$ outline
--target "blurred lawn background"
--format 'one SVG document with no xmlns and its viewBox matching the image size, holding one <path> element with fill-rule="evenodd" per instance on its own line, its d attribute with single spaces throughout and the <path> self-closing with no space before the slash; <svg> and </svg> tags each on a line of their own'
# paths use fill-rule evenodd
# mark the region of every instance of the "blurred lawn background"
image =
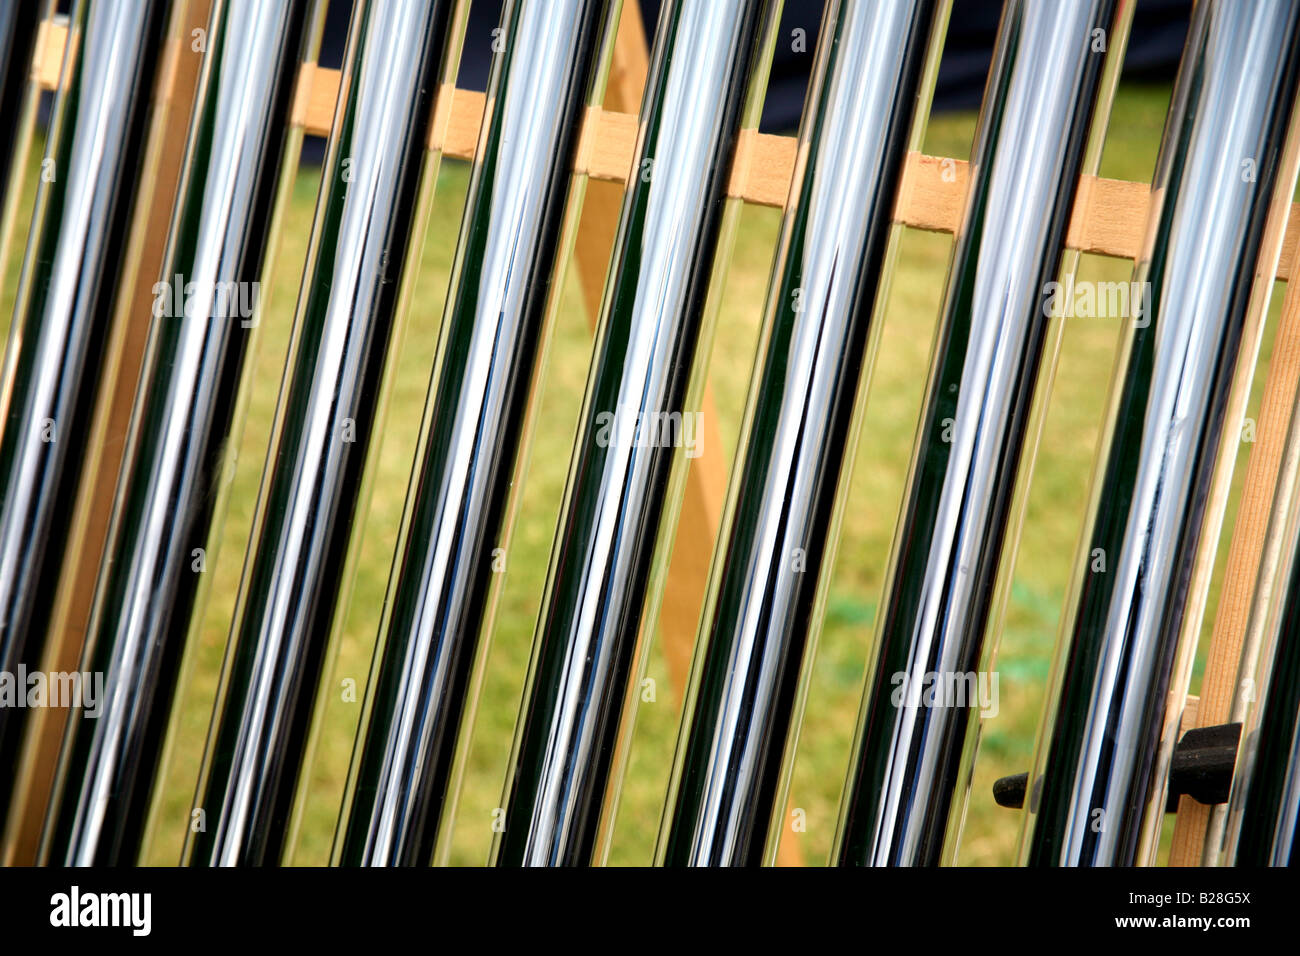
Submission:
<svg viewBox="0 0 1300 956">
<path fill-rule="evenodd" d="M 953 237 L 904 229 L 900 245 L 822 632 L 797 754 L 790 803 L 806 816 L 806 832 L 783 831 L 803 862 L 816 866 L 827 861 L 854 730 L 874 619 L 909 460 Z M 1068 319 L 1000 640 L 1000 710 L 983 727 L 958 863 L 984 866 L 1012 863 L 1022 814 L 993 805 L 990 784 L 999 776 L 1030 769 L 1060 612 L 1079 535 L 1092 463 L 1120 329 L 1119 319 Z M 317 745 L 307 776 L 294 862 L 314 865 L 328 862 L 400 521 L 468 182 L 468 164 L 444 160 L 403 341 L 398 348 L 354 586 L 323 693 Z M 498 807 L 593 341 L 573 266 L 569 267 L 550 349 L 532 454 L 509 551 L 450 849 L 450 862 L 478 866 L 488 857 L 493 809 Z M 295 180 L 271 280 L 263 285 L 264 305 L 246 425 L 219 549 L 209 555 L 210 593 L 200 640 L 192 651 L 147 861 L 167 866 L 179 859 L 256 502 L 314 210 L 320 169 L 304 167 Z M 746 206 L 742 211 L 709 368 L 728 462 L 734 452 L 780 220 L 779 210 Z M 680 717 L 680 688 L 671 686 L 657 634 L 646 674 L 656 680 L 657 700 L 640 704 L 609 862 L 640 865 L 651 861 Z M 1117 96 L 1101 171 L 1105 177 L 1149 182 L 1169 97 L 1169 87 L 1125 85 Z M 975 124 L 974 112 L 933 116 L 924 147 L 932 155 L 968 157 Z M 20 209 L 0 315 L 8 323 L 32 199 L 29 193 Z M 1085 255 L 1079 266 L 1081 280 L 1128 281 L 1131 263 Z M 1255 417 L 1281 295 L 1275 292 L 1248 416 Z M 1249 444 L 1242 443 L 1223 537 L 1230 535 Z M 1216 604 L 1220 566 L 1211 595 L 1192 688 L 1195 693 Z M 39 147 L 29 163 L 28 192 L 37 179 Z"/>
</svg>

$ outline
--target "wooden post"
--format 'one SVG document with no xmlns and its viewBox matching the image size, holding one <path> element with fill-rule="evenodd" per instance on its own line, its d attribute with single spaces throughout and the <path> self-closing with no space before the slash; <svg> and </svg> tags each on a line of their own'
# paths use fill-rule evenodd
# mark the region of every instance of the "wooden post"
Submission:
<svg viewBox="0 0 1300 956">
<path fill-rule="evenodd" d="M 1256 444 L 1250 455 L 1228 555 L 1194 726 L 1204 727 L 1225 723 L 1229 718 L 1236 689 L 1238 667 L 1263 550 L 1271 508 L 1300 378 L 1300 247 L 1291 243 L 1282 253 L 1282 266 L 1290 262 L 1289 278 L 1261 403 Z M 1169 866 L 1200 866 L 1211 808 L 1183 795 L 1180 799 L 1169 859 Z M 1291 221 L 1293 232 L 1296 221 L 1293 207 Z"/>
</svg>

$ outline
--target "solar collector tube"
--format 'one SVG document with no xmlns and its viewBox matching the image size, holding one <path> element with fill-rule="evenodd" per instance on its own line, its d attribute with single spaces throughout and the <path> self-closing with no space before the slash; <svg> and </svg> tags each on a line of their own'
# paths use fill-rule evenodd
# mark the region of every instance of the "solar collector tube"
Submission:
<svg viewBox="0 0 1300 956">
<path fill-rule="evenodd" d="M 0 673 L 40 669 L 76 495 L 81 478 L 118 295 L 145 154 L 154 82 L 170 4 L 153 0 L 95 0 L 78 4 L 72 15 L 65 54 L 65 87 L 56 99 L 0 387 Z M 15 780 L 25 708 L 2 707 L 0 717 L 0 804 L 8 804 L 10 780 Z"/>
<path fill-rule="evenodd" d="M 908 154 L 928 109 L 948 5 L 919 0 L 845 1 L 827 5 L 799 148 L 801 174 L 792 187 L 769 294 L 766 318 L 734 481 L 699 640 L 705 649 L 700 682 L 685 717 L 659 855 L 667 865 L 743 865 L 764 862 L 773 813 L 779 813 L 786 748 L 797 731 L 801 663 L 815 627 L 813 616 L 827 549 L 859 385 L 866 376 L 872 311 L 884 285 L 895 198 Z"/>
<path fill-rule="evenodd" d="M 1188 675 L 1187 606 L 1198 599 L 1193 578 L 1203 525 L 1216 526 L 1216 515 L 1207 505 L 1222 435 L 1237 426 L 1226 418 L 1237 358 L 1257 351 L 1259 328 L 1247 309 L 1279 164 L 1282 143 L 1294 104 L 1300 53 L 1300 3 L 1267 0 L 1246 5 L 1205 1 L 1195 8 L 1152 187 L 1151 227 L 1133 279 L 1150 290 L 1150 314 L 1126 328 L 1074 583 L 1062 621 L 1047 717 L 1040 732 L 1021 846 L 1021 859 L 1032 865 L 1136 865 L 1151 862 L 1163 815 L 1165 779 Z"/>
<path fill-rule="evenodd" d="M 461 5 L 450 0 L 375 0 L 355 7 L 340 92 L 277 418 L 195 806 L 205 814 L 206 828 L 189 834 L 185 859 L 193 865 L 273 865 L 282 855 L 320 679 L 354 531 L 362 514 L 367 453 L 379 425 L 388 358 L 396 340 L 404 289 L 410 282 L 437 171 L 438 152 L 432 149 L 435 100 L 457 58 L 464 22 Z"/>
<path fill-rule="evenodd" d="M 668 487 L 677 449 L 656 431 L 663 421 L 681 423 L 697 349 L 706 324 L 705 309 L 731 169 L 768 4 L 756 0 L 676 0 L 661 9 L 632 168 L 602 307 L 597 343 L 552 557 L 506 789 L 504 831 L 496 835 L 492 859 L 499 865 L 587 865 L 599 856 L 616 750 L 625 728 L 624 705 L 648 602 L 652 561 L 661 520 L 673 508 Z M 654 436 L 640 430 L 650 422 L 656 429 Z"/>
<path fill-rule="evenodd" d="M 368 700 L 338 834 L 337 861 L 347 865 L 422 865 L 431 859 L 454 784 L 453 761 L 471 693 L 471 674 L 490 602 L 496 550 L 502 538 L 537 360 L 543 352 L 554 287 L 564 265 L 559 258 L 574 162 L 586 106 L 598 104 L 608 60 L 600 54 L 611 39 L 621 4 L 594 0 L 511 0 L 502 15 L 502 47 L 489 82 L 485 123 L 477 153 L 427 406 L 419 469 L 407 507 L 409 529 L 395 565 Z"/>
<path fill-rule="evenodd" d="M 1026 448 L 1032 403 L 1048 340 L 1052 282 L 1058 275 L 1107 58 L 1123 56 L 1130 5 L 1108 0 L 1076 0 L 1047 4 L 1012 0 L 1004 10 L 971 164 L 972 182 L 952 264 L 874 642 L 834 855 L 840 865 L 938 865 L 943 857 L 950 821 L 960 815 L 962 751 L 977 710 L 993 686 L 987 672 L 979 672 L 1022 453 Z M 1094 120 L 1104 130 L 1108 100 Z M 963 696 L 947 700 L 947 688 L 961 687 Z"/>
</svg>

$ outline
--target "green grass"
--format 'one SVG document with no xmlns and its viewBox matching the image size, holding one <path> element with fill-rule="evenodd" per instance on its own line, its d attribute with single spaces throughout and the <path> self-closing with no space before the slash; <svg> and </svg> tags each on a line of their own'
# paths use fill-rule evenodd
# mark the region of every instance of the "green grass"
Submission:
<svg viewBox="0 0 1300 956">
<path fill-rule="evenodd" d="M 850 749 L 874 618 L 919 411 L 931 343 L 952 244 L 951 236 L 903 230 L 837 556 L 795 764 L 790 806 L 804 811 L 808 828 L 798 838 L 801 859 L 814 865 L 827 860 Z M 1064 594 L 1085 507 L 1087 487 L 1119 330 L 1118 320 L 1068 320 L 1000 639 L 1001 711 L 984 725 L 958 862 L 983 865 L 1012 863 L 1021 814 L 994 806 L 989 787 L 996 777 L 1029 768 Z M 355 582 L 326 691 L 295 859 L 302 864 L 327 862 L 361 705 L 343 698 L 343 681 L 352 679 L 362 697 L 403 505 L 467 182 L 465 164 L 444 162 L 403 345 L 399 348 Z M 530 466 L 523 485 L 451 847 L 452 862 L 477 865 L 487 859 L 492 811 L 498 806 L 592 343 L 573 268 L 569 269 L 556 322 Z M 256 500 L 312 217 L 319 171 L 301 172 L 286 215 L 260 342 L 230 508 L 215 561 L 210 599 L 181 703 L 176 743 L 165 777 L 150 861 L 171 864 L 180 852 Z M 739 426 L 780 218 L 778 210 L 745 207 L 725 288 L 709 370 L 729 459 Z M 652 856 L 682 706 L 656 639 L 648 670 L 660 689 L 656 702 L 640 707 L 609 859 L 617 864 L 647 863 Z M 1122 179 L 1149 181 L 1169 93 L 1168 88 L 1124 87 L 1116 104 L 1101 174 Z M 934 117 L 924 147 L 931 154 L 967 157 L 976 117 L 970 113 Z M 1084 256 L 1080 278 L 1127 280 L 1130 265 L 1121 261 Z M 10 255 L 4 313 L 8 317 L 19 253 Z M 1271 340 L 1271 322 L 1260 367 L 1265 367 Z M 1233 524 L 1235 490 L 1225 528 Z"/>
</svg>

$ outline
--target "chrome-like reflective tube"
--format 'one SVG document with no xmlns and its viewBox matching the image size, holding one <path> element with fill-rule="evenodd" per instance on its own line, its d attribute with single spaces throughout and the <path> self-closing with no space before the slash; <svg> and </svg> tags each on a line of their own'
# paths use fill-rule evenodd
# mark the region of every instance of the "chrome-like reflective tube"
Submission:
<svg viewBox="0 0 1300 956">
<path fill-rule="evenodd" d="M 210 50 L 198 91 L 162 278 L 154 287 L 153 319 L 83 656 L 83 670 L 104 674 L 108 699 L 97 718 L 75 710 L 70 721 L 68 762 L 55 797 L 60 806 L 47 849 L 50 859 L 71 863 L 133 863 L 139 850 L 186 639 L 198 598 L 227 448 L 237 427 L 235 413 L 259 309 L 257 297 L 285 169 L 296 165 L 301 133 L 289 133 L 297 77 L 312 33 L 307 0 L 219 0 L 209 19 Z"/>
<path fill-rule="evenodd" d="M 1207 505 L 1238 356 L 1258 348 L 1258 323 L 1247 329 L 1248 303 L 1300 70 L 1300 5 L 1291 0 L 1265 0 L 1249 4 L 1203 2 L 1194 13 L 1153 184 L 1148 242 L 1133 278 L 1150 309 L 1125 332 L 1075 580 L 1063 620 L 1048 711 L 1040 734 L 1021 847 L 1022 859 L 1032 865 L 1137 865 L 1151 861 L 1163 813 L 1167 771 L 1181 709 L 1168 703 L 1186 693 L 1186 612 L 1202 527 L 1217 521 Z"/>
<path fill-rule="evenodd" d="M 714 560 L 714 578 L 699 637 L 704 656 L 698 690 L 687 707 L 658 856 L 667 865 L 753 865 L 763 862 L 771 821 L 782 793 L 782 767 L 790 738 L 800 719 L 797 686 L 810 637 L 829 535 L 860 382 L 869 374 L 868 342 L 878 293 L 883 288 L 895 198 L 917 122 L 925 124 L 935 67 L 949 8 L 932 0 L 836 0 L 827 6 L 799 142 L 800 174 L 792 186 L 769 293 L 751 397 L 722 535 Z"/>
<path fill-rule="evenodd" d="M 766 4 L 761 0 L 674 0 L 662 9 L 640 121 L 640 132 L 602 308 L 597 344 L 542 606 L 506 790 L 504 830 L 494 841 L 493 858 L 498 865 L 587 865 L 596 854 L 611 772 L 649 591 L 648 579 L 677 443 L 681 442 L 687 390 L 705 320 L 705 306 L 730 173 Z"/>
<path fill-rule="evenodd" d="M 0 0 L 0 129 L 6 132 L 0 143 L 0 282 L 4 279 L 10 228 L 16 212 L 18 189 L 16 174 L 26 158 L 35 114 L 35 106 L 38 90 L 33 78 L 33 57 L 40 26 L 52 8 L 51 0 Z"/>
<path fill-rule="evenodd" d="M 114 312 L 145 146 L 154 81 L 170 3 L 146 0 L 81 0 L 70 20 L 67 83 L 55 106 L 9 341 L 0 393 L 0 671 L 15 675 L 21 667 L 39 670 L 62 561 Z M 0 802 L 8 803 L 8 782 L 14 779 L 25 708 L 0 707 Z"/>
<path fill-rule="evenodd" d="M 435 100 L 458 51 L 464 20 L 452 0 L 376 0 L 357 5 L 350 31 L 340 96 L 322 179 L 316 217 L 275 428 L 195 806 L 206 814 L 206 830 L 188 835 L 186 861 L 196 865 L 276 864 L 283 850 L 317 690 L 360 501 L 367 454 L 377 428 L 388 362 L 412 269 L 409 258 L 419 247 L 439 155 L 430 149 Z"/>
<path fill-rule="evenodd" d="M 979 669 L 1019 465 L 1050 322 L 1051 283 L 1057 278 L 1107 56 L 1123 57 L 1127 18 L 1116 18 L 1117 0 L 1066 0 L 1049 4 L 1012 0 L 1005 6 L 972 157 L 972 181 L 951 267 L 921 417 L 871 656 L 835 853 L 840 865 L 939 865 L 955 803 L 965 798 L 959 782 L 962 751 L 978 702 L 977 693 L 925 707 L 921 700 L 935 674 L 971 689 L 989 686 Z M 1105 127 L 1107 103 L 1096 121 Z"/>
<path fill-rule="evenodd" d="M 22 0 L 0 0 L 0 129 L 7 131 L 18 129 L 32 64 L 32 58 L 39 29 L 43 4 Z M 0 144 L 0 203 L 8 189 L 9 175 L 14 158 L 15 141 L 7 136 Z"/>
<path fill-rule="evenodd" d="M 494 551 L 501 538 L 537 360 L 542 352 L 566 213 L 567 199 L 585 108 L 603 84 L 602 37 L 611 40 L 621 4 L 595 0 L 510 0 L 501 18 L 503 52 L 497 57 L 487 91 L 486 122 L 480 138 L 426 411 L 419 472 L 410 491 L 404 543 L 399 547 L 365 711 L 337 837 L 336 859 L 344 865 L 427 865 L 433 853 L 453 777 L 453 763 L 493 578 Z"/>
</svg>

